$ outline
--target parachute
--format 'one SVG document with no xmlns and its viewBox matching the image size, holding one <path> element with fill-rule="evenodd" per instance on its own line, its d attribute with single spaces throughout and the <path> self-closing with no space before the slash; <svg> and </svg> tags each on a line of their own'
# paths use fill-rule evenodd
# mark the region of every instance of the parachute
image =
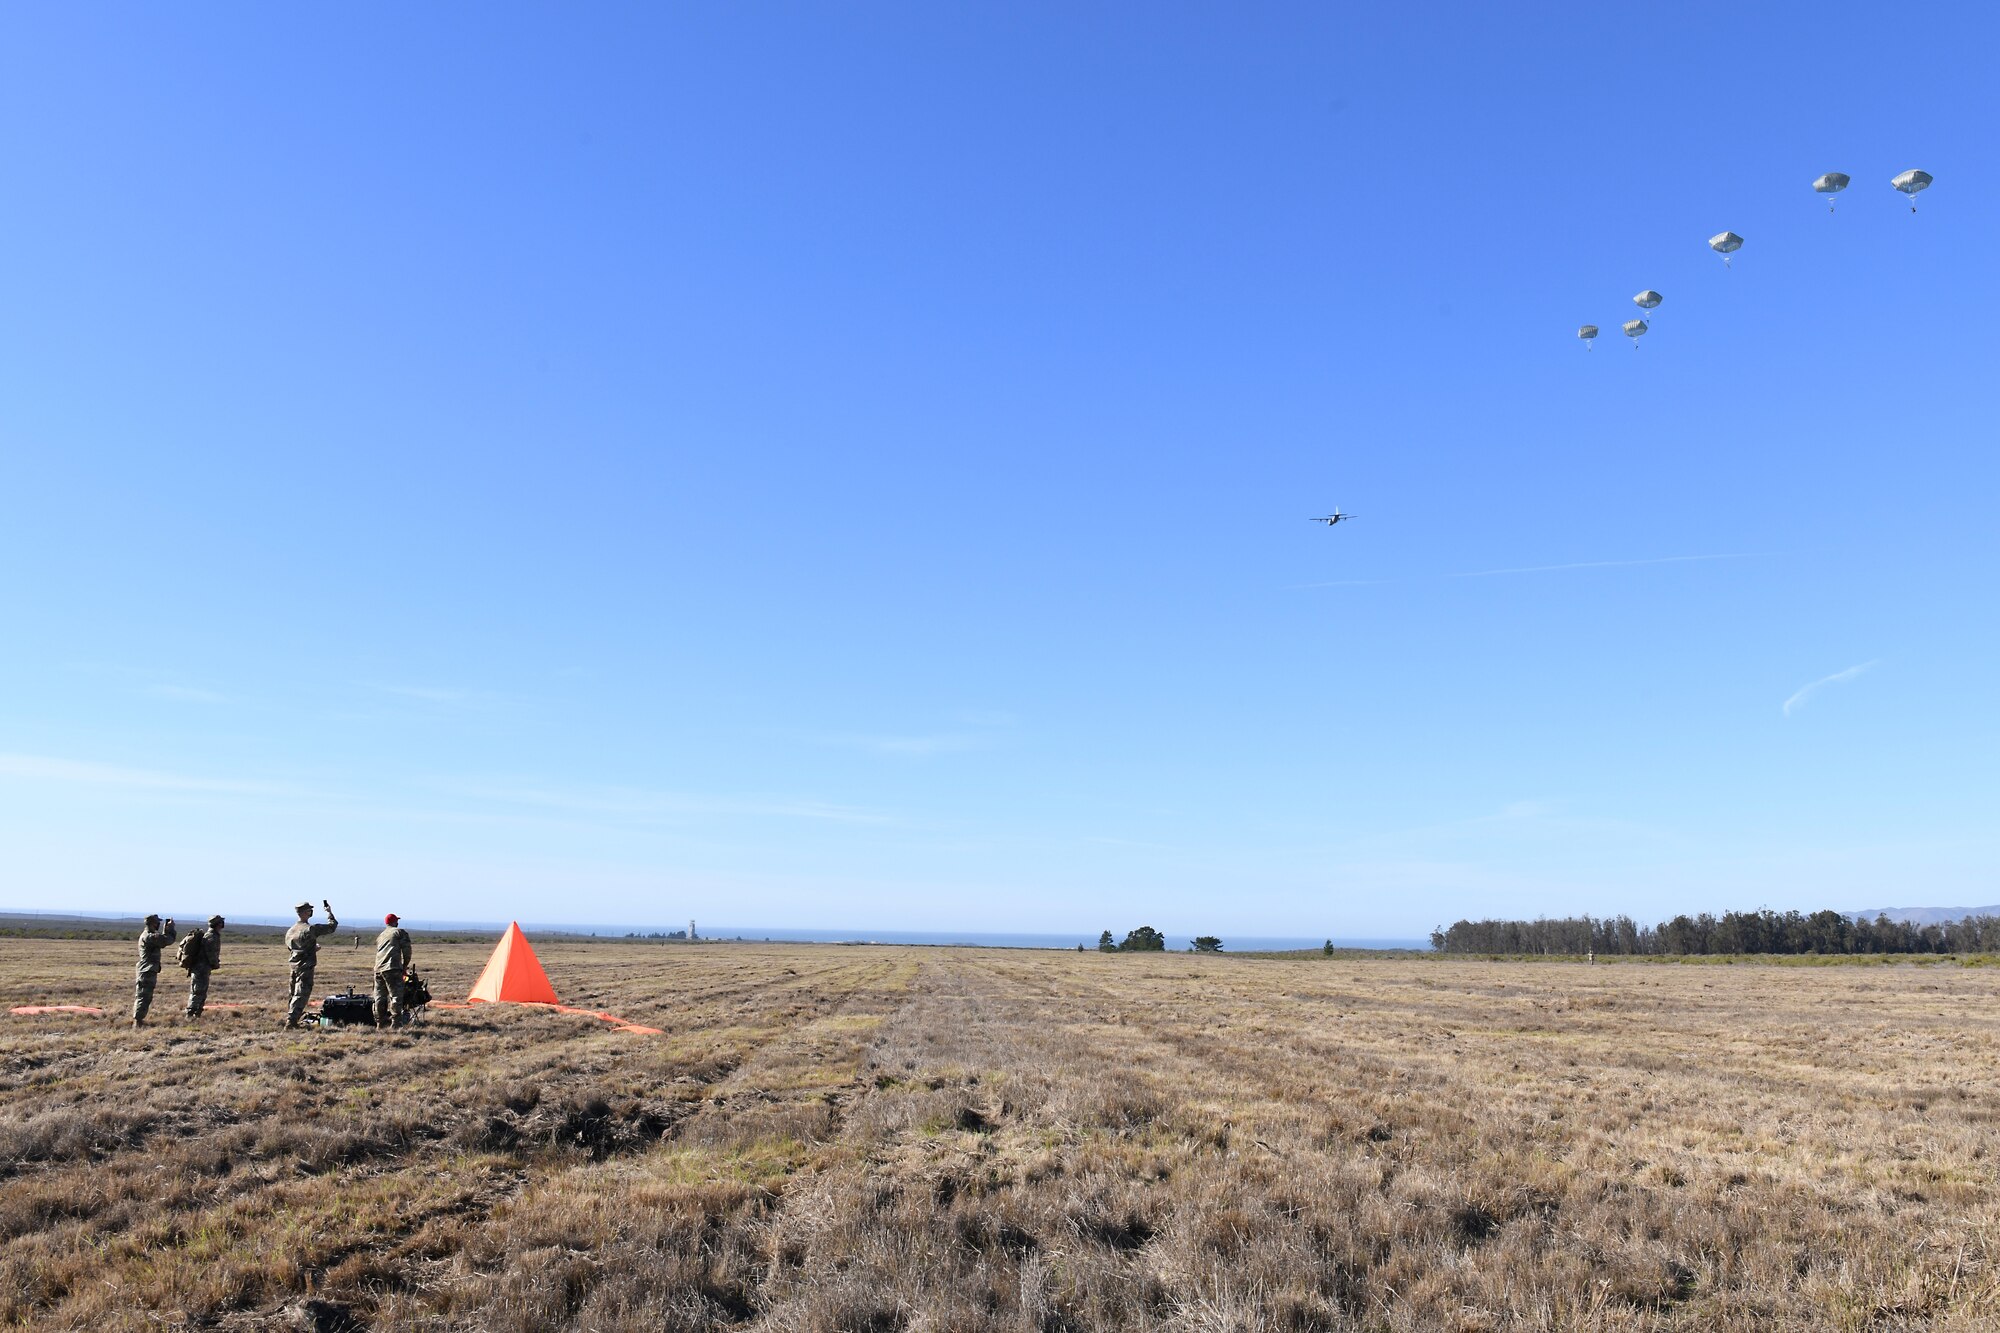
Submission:
<svg viewBox="0 0 2000 1333">
<path fill-rule="evenodd" d="M 1830 214 L 1834 209 L 1832 196 L 1845 189 L 1850 184 L 1850 178 L 1846 173 L 1833 172 L 1823 174 L 1813 181 L 1813 190 L 1828 197 Z"/>
<path fill-rule="evenodd" d="M 1891 183 L 1893 187 L 1911 198 L 1911 212 L 1916 212 L 1915 195 L 1932 185 L 1933 179 L 1930 173 L 1915 168 L 1901 173 L 1892 179 Z"/>
<path fill-rule="evenodd" d="M 1649 311 L 1655 309 L 1662 303 L 1663 297 L 1656 291 L 1648 289 L 1639 293 L 1632 298 L 1633 302 L 1643 310 Z"/>
<path fill-rule="evenodd" d="M 1637 340 L 1648 331 L 1649 326 L 1644 319 L 1634 319 L 1623 323 L 1623 331 L 1628 338 L 1633 340 L 1632 345 L 1636 351 L 1638 344 Z"/>
<path fill-rule="evenodd" d="M 1579 327 L 1576 336 L 1585 342 L 1586 350 L 1590 350 L 1594 345 L 1594 340 L 1598 334 L 1598 327 L 1591 324 L 1586 324 Z"/>
<path fill-rule="evenodd" d="M 1732 231 L 1726 231 L 1708 239 L 1709 247 L 1722 255 L 1726 266 L 1729 265 L 1729 256 L 1742 247 L 1745 239 Z"/>
</svg>

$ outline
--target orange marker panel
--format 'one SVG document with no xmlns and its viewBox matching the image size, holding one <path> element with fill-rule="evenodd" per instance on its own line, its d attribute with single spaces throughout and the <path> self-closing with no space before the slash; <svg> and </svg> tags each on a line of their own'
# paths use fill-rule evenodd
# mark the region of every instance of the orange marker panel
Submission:
<svg viewBox="0 0 2000 1333">
<path fill-rule="evenodd" d="M 560 1001 L 518 923 L 510 923 L 468 996 L 471 1001 L 534 1003 L 558 1005 Z"/>
</svg>

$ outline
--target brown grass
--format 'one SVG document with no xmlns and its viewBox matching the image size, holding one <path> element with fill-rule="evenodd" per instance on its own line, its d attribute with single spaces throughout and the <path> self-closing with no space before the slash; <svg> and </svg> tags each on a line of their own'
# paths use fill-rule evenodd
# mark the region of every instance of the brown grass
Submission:
<svg viewBox="0 0 2000 1333">
<path fill-rule="evenodd" d="M 666 1029 L 663 1038 L 613 1032 L 584 1018 L 518 1009 L 433 1012 L 406 1035 L 281 1033 L 282 956 L 246 948 L 217 979 L 211 1000 L 251 1005 L 188 1025 L 163 984 L 157 1029 L 130 1033 L 127 945 L 0 939 L 0 1001 L 101 1003 L 108 1018 L 0 1018 L 0 1323 L 47 1328 L 1014 1330 L 1177 1329 L 1965 1329 L 1994 1327 L 2000 1213 L 1992 1154 L 2000 978 L 1992 969 L 1677 968 L 1434 961 L 1284 960 L 734 944 L 550 943 L 541 953 L 565 1000 Z M 424 958 L 441 998 L 465 992 L 485 947 L 435 945 Z M 320 974 L 322 992 L 360 978 L 365 962 L 333 954 Z"/>
</svg>

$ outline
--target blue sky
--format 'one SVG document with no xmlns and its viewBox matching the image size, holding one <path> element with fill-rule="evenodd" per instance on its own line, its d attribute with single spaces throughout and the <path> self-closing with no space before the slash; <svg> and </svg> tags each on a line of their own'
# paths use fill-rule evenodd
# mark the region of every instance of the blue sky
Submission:
<svg viewBox="0 0 2000 1333">
<path fill-rule="evenodd" d="M 1997 885 L 1993 353 L 1995 179 L 1989 62 L 2000 21 L 1973 6 L 720 6 L 222 6 L 12 7 L 0 18 L 0 255 L 0 905 L 281 912 L 302 893 L 356 915 L 1031 930 L 1129 928 L 1400 937 L 1464 915 L 1993 902 Z M 1615 331 L 1644 287 L 1667 298 L 1636 351 Z M 1886 181 L 1911 166 L 1937 176 L 1915 217 Z M 1831 216 L 1808 182 L 1833 169 L 1855 178 Z M 1727 271 L 1703 242 L 1726 227 L 1748 239 Z M 1361 517 L 1330 532 L 1304 521 L 1338 503 Z"/>
</svg>

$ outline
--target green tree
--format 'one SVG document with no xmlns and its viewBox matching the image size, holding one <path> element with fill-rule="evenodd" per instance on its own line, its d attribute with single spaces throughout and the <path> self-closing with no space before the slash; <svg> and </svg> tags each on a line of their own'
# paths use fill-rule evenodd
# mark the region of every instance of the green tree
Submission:
<svg viewBox="0 0 2000 1333">
<path fill-rule="evenodd" d="M 1165 951 L 1165 937 L 1152 926 L 1142 926 L 1127 933 L 1125 938 L 1117 947 L 1119 951 Z"/>
<path fill-rule="evenodd" d="M 1116 952 L 1118 946 L 1114 943 L 1114 938 L 1111 930 L 1104 930 L 1101 935 L 1098 944 L 1099 951 L 1106 952 Z"/>
<path fill-rule="evenodd" d="M 1328 957 L 1333 956 L 1335 950 L 1333 942 L 1328 938 L 1323 945 L 1323 954 Z"/>
<path fill-rule="evenodd" d="M 1193 941 L 1193 950 L 1199 952 L 1220 953 L 1223 949 L 1223 942 L 1219 937 L 1209 936 L 1198 936 Z"/>
</svg>

